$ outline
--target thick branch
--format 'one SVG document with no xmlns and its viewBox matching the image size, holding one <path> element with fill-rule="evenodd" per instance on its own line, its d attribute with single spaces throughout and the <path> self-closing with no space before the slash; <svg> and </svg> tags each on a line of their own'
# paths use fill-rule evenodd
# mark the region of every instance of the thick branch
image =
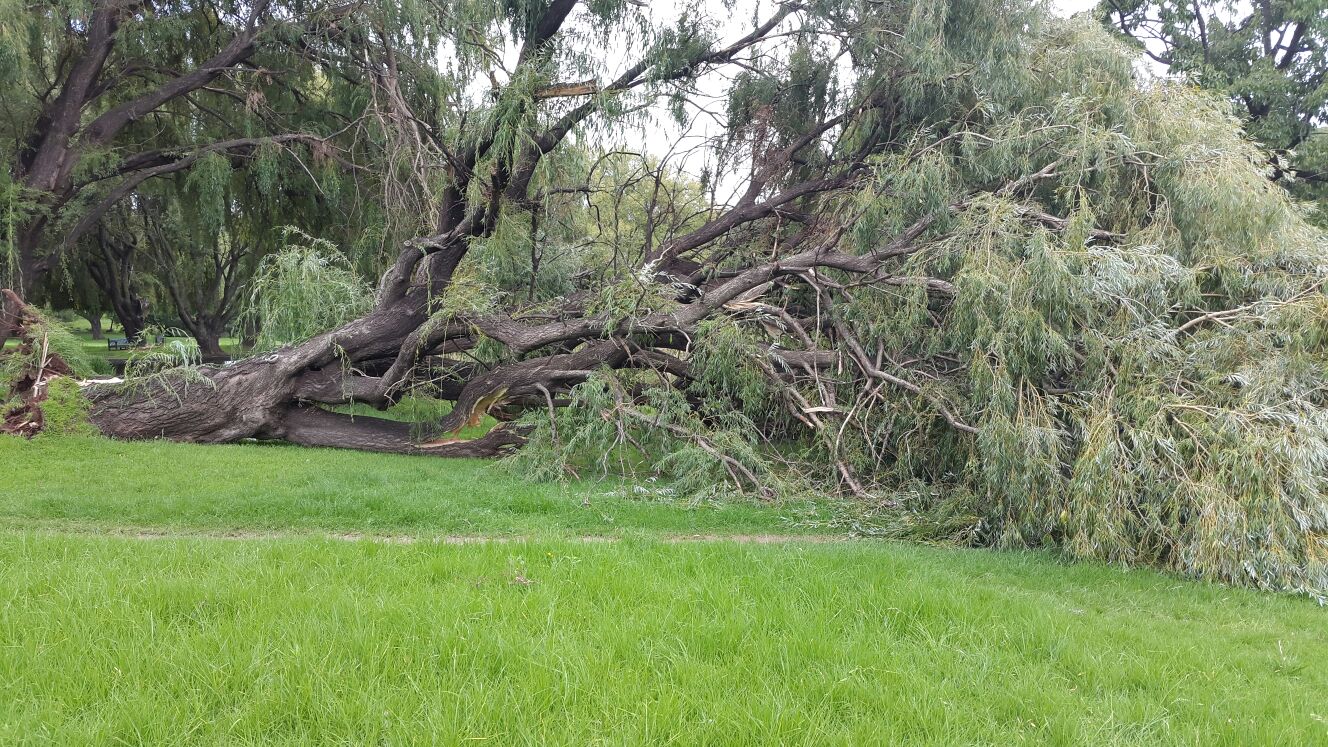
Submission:
<svg viewBox="0 0 1328 747">
<path fill-rule="evenodd" d="M 296 407 L 284 417 L 281 435 L 284 440 L 301 445 L 352 449 L 366 451 L 444 457 L 490 458 L 501 455 L 525 443 L 525 431 L 515 426 L 498 426 L 480 438 L 465 440 L 447 438 L 418 443 L 413 439 L 411 424 L 378 418 L 339 414 L 312 407 Z"/>
<path fill-rule="evenodd" d="M 267 14 L 272 0 L 256 0 L 248 16 L 234 38 L 219 52 L 188 73 L 169 79 L 153 90 L 109 110 L 97 118 L 84 129 L 83 140 L 91 144 L 106 144 L 127 125 L 153 111 L 165 103 L 207 85 L 229 68 L 253 55 L 257 48 L 255 43 L 262 27 L 258 20 Z"/>
<path fill-rule="evenodd" d="M 109 191 L 107 195 L 88 209 L 66 235 L 63 242 L 67 247 L 93 228 L 110 209 L 133 192 L 138 186 L 152 178 L 188 169 L 204 156 L 213 153 L 227 153 L 233 155 L 240 155 L 251 152 L 263 144 L 278 144 L 292 142 L 322 143 L 324 138 L 306 133 L 295 133 L 262 138 L 245 138 L 215 142 L 195 149 L 174 159 L 130 174 Z"/>
</svg>

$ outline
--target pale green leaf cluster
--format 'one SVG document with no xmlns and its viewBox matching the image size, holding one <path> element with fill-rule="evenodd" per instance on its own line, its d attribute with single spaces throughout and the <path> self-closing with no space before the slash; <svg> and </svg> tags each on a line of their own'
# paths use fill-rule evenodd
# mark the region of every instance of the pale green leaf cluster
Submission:
<svg viewBox="0 0 1328 747">
<path fill-rule="evenodd" d="M 242 318 L 250 321 L 259 331 L 254 351 L 265 351 L 303 340 L 359 317 L 372 307 L 373 293 L 360 276 L 352 270 L 334 245 L 323 239 L 315 238 L 289 226 L 285 231 L 287 244 L 285 248 L 264 258 L 255 274 Z"/>
</svg>

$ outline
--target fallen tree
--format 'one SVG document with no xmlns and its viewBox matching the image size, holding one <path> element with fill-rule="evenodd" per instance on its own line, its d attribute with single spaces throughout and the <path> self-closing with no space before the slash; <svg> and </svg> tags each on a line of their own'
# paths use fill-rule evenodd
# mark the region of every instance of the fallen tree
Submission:
<svg viewBox="0 0 1328 747">
<path fill-rule="evenodd" d="M 92 421 L 110 437 L 222 442 L 251 438 L 409 454 L 492 457 L 515 449 L 541 475 L 640 465 L 692 487 L 721 484 L 765 496 L 791 486 L 840 489 L 886 509 L 891 533 L 998 546 L 1057 546 L 1076 556 L 1153 565 L 1229 582 L 1321 593 L 1328 588 L 1328 455 L 1325 243 L 1286 194 L 1261 173 L 1262 154 L 1245 140 L 1219 104 L 1181 87 L 1142 88 L 1132 78 L 1130 57 L 1099 30 L 989 3 L 919 4 L 910 15 L 848 4 L 832 13 L 785 6 L 727 45 L 684 27 L 606 81 L 549 97 L 564 62 L 590 29 L 621 22 L 627 7 L 598 6 L 574 23 L 576 3 L 559 0 L 513 22 L 522 32 L 518 68 L 444 138 L 395 93 L 392 65 L 381 63 L 382 101 L 416 147 L 446 166 L 435 232 L 407 244 L 381 278 L 373 311 L 341 327 L 224 367 L 174 371 L 91 391 Z M 595 166 L 576 165 L 569 135 L 639 99 L 675 93 L 708 69 L 736 66 L 723 154 L 751 167 L 734 200 L 679 220 L 657 222 L 665 203 L 646 198 L 632 243 L 612 242 L 610 254 L 568 250 L 562 270 L 541 252 L 572 233 L 602 235 L 623 216 L 604 216 Z M 408 425 L 335 411 L 354 402 L 385 408 L 421 387 L 455 405 L 423 438 Z M 478 439 L 458 435 L 486 414 L 504 422 Z M 835 83 L 837 65 L 853 73 Z"/>
<path fill-rule="evenodd" d="M 301 444 L 452 456 L 490 456 L 522 441 L 519 429 L 498 428 L 481 440 L 462 442 L 446 437 L 420 444 L 411 440 L 408 425 L 340 415 L 321 406 L 358 402 L 387 407 L 422 363 L 435 353 L 472 347 L 482 335 L 506 343 L 520 356 L 553 345 L 570 348 L 580 340 L 605 337 L 605 319 L 528 326 L 504 315 L 440 320 L 430 307 L 446 294 L 469 251 L 479 240 L 493 236 L 503 211 L 527 209 L 531 186 L 543 161 L 581 124 L 604 108 L 605 100 L 587 100 L 566 109 L 525 141 L 501 153 L 503 139 L 513 136 L 498 123 L 486 122 L 459 138 L 458 152 L 447 152 L 448 182 L 440 197 L 438 233 L 409 243 L 382 277 L 375 309 L 363 318 L 302 343 L 177 383 L 169 377 L 158 378 L 153 384 L 94 392 L 94 422 L 106 434 L 126 438 L 162 437 L 203 442 L 223 442 L 246 438 L 282 439 Z M 453 414 L 437 427 L 445 435 L 504 403 L 529 398 L 550 386 L 564 391 L 599 366 L 627 365 L 631 357 L 606 340 L 588 350 L 551 353 L 485 372 L 461 388 Z M 628 93 L 642 86 L 694 76 L 699 69 L 727 64 L 771 34 L 795 9 L 790 4 L 729 46 L 697 48 L 687 60 L 669 60 L 657 49 L 594 93 L 604 96 Z M 818 136 L 848 121 L 846 114 L 823 123 L 782 152 L 748 190 L 743 204 L 686 241 L 696 246 L 734 226 L 768 216 L 799 199 L 847 184 L 848 175 L 808 180 L 769 199 L 760 199 L 764 187 L 782 173 L 793 154 L 813 144 Z M 545 64 L 558 33 L 577 4 L 555 1 L 535 18 L 518 56 L 531 69 Z M 511 86 L 498 92 L 500 107 L 533 108 L 552 97 Z M 688 30 L 694 37 L 679 42 L 695 46 L 701 42 L 699 30 Z M 394 113 L 414 117 L 404 107 Z"/>
</svg>

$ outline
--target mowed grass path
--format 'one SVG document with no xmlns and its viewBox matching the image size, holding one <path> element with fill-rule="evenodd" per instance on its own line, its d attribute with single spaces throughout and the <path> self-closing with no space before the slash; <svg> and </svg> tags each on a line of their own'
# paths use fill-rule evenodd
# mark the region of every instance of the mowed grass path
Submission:
<svg viewBox="0 0 1328 747">
<path fill-rule="evenodd" d="M 0 744 L 1121 744 L 1328 744 L 1328 612 L 1306 600 L 1198 584 L 1148 572 L 1058 563 L 1043 555 L 949 550 L 867 541 L 753 543 L 670 541 L 675 533 L 802 532 L 796 517 L 826 512 L 826 507 L 729 505 L 692 507 L 603 496 L 603 487 L 532 488 L 481 465 L 263 447 L 200 447 L 70 440 L 0 441 Z M 421 535 L 411 544 L 316 536 L 323 531 Z M 178 534 L 250 528 L 282 531 L 278 538 L 219 538 Z M 494 535 L 508 541 L 459 545 L 424 541 L 432 534 Z M 168 533 L 167 539 L 115 536 L 147 525 Z M 602 510 L 615 519 L 608 527 L 584 518 Z"/>
</svg>

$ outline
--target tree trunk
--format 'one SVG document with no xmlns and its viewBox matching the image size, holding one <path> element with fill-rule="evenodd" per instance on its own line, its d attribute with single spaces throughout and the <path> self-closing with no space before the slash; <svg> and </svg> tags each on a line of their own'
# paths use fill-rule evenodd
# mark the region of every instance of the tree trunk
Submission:
<svg viewBox="0 0 1328 747">
<path fill-rule="evenodd" d="M 353 365 L 364 366 L 396 356 L 425 318 L 419 311 L 422 293 L 411 292 L 402 302 L 377 309 L 367 316 L 305 342 L 223 367 L 206 366 L 199 370 L 205 381 L 184 377 L 166 378 L 141 386 L 100 385 L 89 388 L 93 424 L 107 436 L 129 439 L 161 438 L 202 443 L 224 443 L 243 439 L 282 440 L 304 445 L 451 457 L 494 457 L 524 442 L 522 429 L 501 426 L 479 439 L 459 440 L 446 435 L 477 416 L 459 412 L 438 426 L 444 437 L 420 442 L 412 438 L 411 424 L 376 418 L 344 415 L 327 410 L 324 406 L 361 401 L 383 407 L 391 403 L 379 393 L 378 378 L 347 375 L 339 356 L 345 354 Z"/>
<path fill-rule="evenodd" d="M 218 444 L 242 439 L 283 440 L 298 444 L 408 454 L 454 457 L 496 456 L 524 443 L 524 428 L 502 424 L 480 439 L 462 440 L 456 437 L 462 428 L 477 425 L 486 413 L 510 420 L 506 407 L 543 406 L 552 391 L 565 392 L 602 367 L 618 368 L 630 364 L 631 354 L 623 339 L 599 339 L 604 321 L 595 319 L 528 327 L 504 318 L 488 318 L 455 325 L 427 325 L 426 288 L 415 285 L 399 302 L 381 306 L 365 317 L 302 343 L 222 367 L 203 367 L 198 375 L 174 374 L 134 386 L 106 385 L 90 388 L 92 422 L 107 436 L 130 439 L 162 438 Z M 385 408 L 392 404 L 409 375 L 419 367 L 454 364 L 464 383 L 446 388 L 445 396 L 456 401 L 453 410 L 435 425 L 433 437 L 415 438 L 410 424 L 333 412 L 327 407 L 355 402 Z M 517 358 L 485 370 L 465 361 L 423 361 L 425 355 L 449 349 L 447 343 L 474 335 L 472 323 L 519 354 Z M 520 358 L 520 352 L 543 348 L 556 351 L 541 357 Z M 585 343 L 565 353 L 561 339 L 579 339 Z"/>
<path fill-rule="evenodd" d="M 89 324 L 91 336 L 91 340 L 104 340 L 104 335 L 102 325 L 102 314 L 98 312 L 85 317 Z"/>
<path fill-rule="evenodd" d="M 136 244 L 131 241 L 122 242 L 114 239 L 104 225 L 98 235 L 97 245 L 101 255 L 88 260 L 87 267 L 90 277 L 110 303 L 113 314 L 119 320 L 126 338 L 134 339 L 140 336 L 147 327 L 148 303 L 139 295 L 134 270 Z"/>
<path fill-rule="evenodd" d="M 148 305 L 141 299 L 135 298 L 123 299 L 119 303 L 113 302 L 113 306 L 126 338 L 133 340 L 140 338 L 147 326 L 146 314 Z"/>
<path fill-rule="evenodd" d="M 224 331 L 220 324 L 200 321 L 190 330 L 191 334 L 197 342 L 202 360 L 208 363 L 222 362 L 230 359 L 229 354 L 220 346 L 220 339 Z"/>
<path fill-rule="evenodd" d="M 195 339 L 199 345 L 200 353 L 205 360 L 212 359 L 220 359 L 229 357 L 227 353 L 223 350 L 220 344 L 220 333 L 209 330 L 194 335 Z"/>
</svg>

